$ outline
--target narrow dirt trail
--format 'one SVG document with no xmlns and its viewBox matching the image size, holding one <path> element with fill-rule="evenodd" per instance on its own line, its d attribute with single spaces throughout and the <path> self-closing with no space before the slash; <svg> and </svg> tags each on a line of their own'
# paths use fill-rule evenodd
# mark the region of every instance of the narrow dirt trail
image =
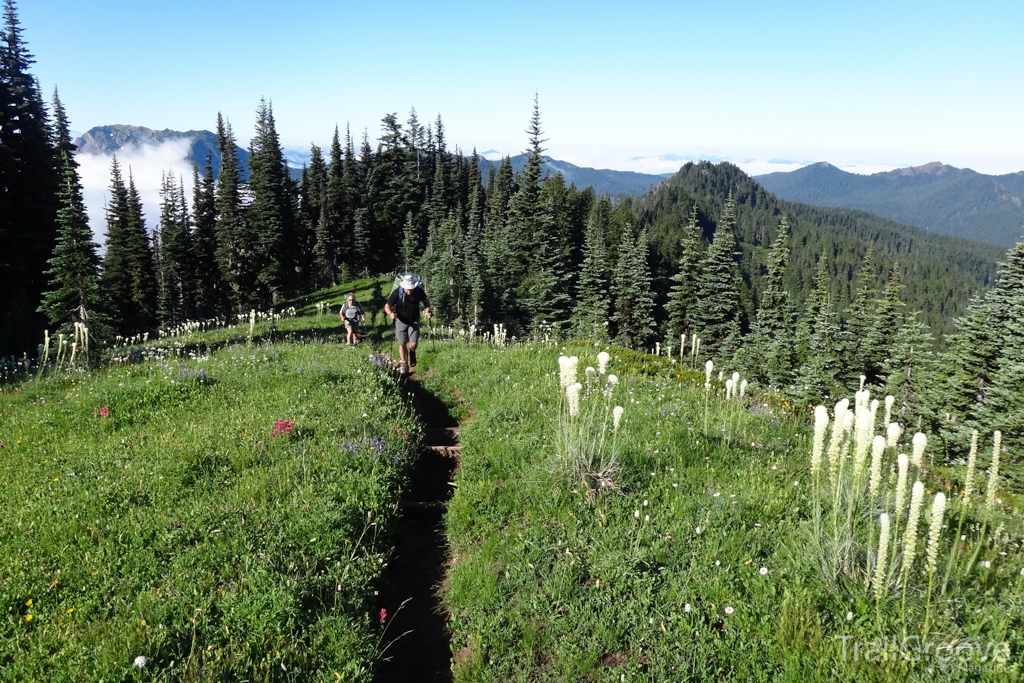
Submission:
<svg viewBox="0 0 1024 683">
<path fill-rule="evenodd" d="M 412 393 L 413 404 L 426 428 L 424 448 L 413 471 L 409 488 L 404 494 L 395 536 L 395 551 L 386 573 L 379 601 L 390 621 L 384 643 L 395 641 L 385 652 L 376 679 L 379 683 L 446 683 L 452 681 L 450 640 L 446 612 L 438 591 L 443 578 L 448 555 L 444 530 L 444 510 L 453 490 L 451 485 L 458 462 L 458 423 L 441 400 L 423 388 L 419 380 L 414 377 L 406 380 L 404 389 Z"/>
</svg>

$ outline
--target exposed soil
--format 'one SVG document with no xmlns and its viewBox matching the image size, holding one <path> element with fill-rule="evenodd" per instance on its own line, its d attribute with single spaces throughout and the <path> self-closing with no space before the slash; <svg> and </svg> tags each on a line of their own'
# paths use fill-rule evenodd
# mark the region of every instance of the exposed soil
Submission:
<svg viewBox="0 0 1024 683">
<path fill-rule="evenodd" d="M 415 375 L 405 381 L 405 389 L 412 393 L 413 404 L 426 428 L 425 446 L 413 471 L 410 484 L 401 501 L 395 539 L 395 551 L 385 575 L 380 597 L 380 607 L 387 610 L 388 625 L 383 645 L 393 642 L 386 650 L 375 679 L 382 683 L 413 681 L 427 683 L 452 681 L 450 636 L 447 626 L 447 613 L 439 594 L 448 557 L 444 528 L 443 510 L 453 491 L 451 484 L 458 461 L 458 423 L 441 400 L 423 388 Z"/>
</svg>

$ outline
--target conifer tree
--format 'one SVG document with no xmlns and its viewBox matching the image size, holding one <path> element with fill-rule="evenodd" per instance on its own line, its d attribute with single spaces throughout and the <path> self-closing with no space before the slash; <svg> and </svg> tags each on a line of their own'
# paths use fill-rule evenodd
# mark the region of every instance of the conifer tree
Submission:
<svg viewBox="0 0 1024 683">
<path fill-rule="evenodd" d="M 785 276 L 789 258 L 789 244 L 790 228 L 787 218 L 783 215 L 768 258 L 767 272 L 756 319 L 743 349 L 743 360 L 749 376 L 777 387 L 787 386 L 791 380 L 795 359 L 794 353 L 795 341 L 792 326 L 792 309 L 785 285 Z"/>
<path fill-rule="evenodd" d="M 831 303 L 830 284 L 826 257 L 823 253 L 819 259 L 814 290 L 808 302 L 806 314 L 800 323 L 800 356 L 802 361 L 796 373 L 793 392 L 801 402 L 818 403 L 831 399 L 843 391 L 840 374 L 842 351 L 839 325 Z"/>
<path fill-rule="evenodd" d="M 866 373 L 870 361 L 866 356 L 869 350 L 865 343 L 869 335 L 873 312 L 873 307 L 877 293 L 875 286 L 874 257 L 874 248 L 872 244 L 868 249 L 858 273 L 853 298 L 848 308 L 846 329 L 849 335 L 850 347 L 848 353 L 849 362 L 846 383 L 851 385 L 855 381 L 859 381 L 859 376 Z"/>
<path fill-rule="evenodd" d="M 503 299 L 506 321 L 513 331 L 528 323 L 530 316 L 525 309 L 526 302 L 530 299 L 531 272 L 538 245 L 548 233 L 544 224 L 547 217 L 547 206 L 542 196 L 543 144 L 539 107 L 539 101 L 535 95 L 534 109 L 528 130 L 530 144 L 525 153 L 525 161 L 516 179 L 516 190 L 509 200 L 506 235 L 504 236 L 506 261 L 502 280 L 506 288 Z"/>
<path fill-rule="evenodd" d="M 161 212 L 158 231 L 160 248 L 159 253 L 159 271 L 158 320 L 163 325 L 173 325 L 190 318 L 194 308 L 194 279 L 195 265 L 193 261 L 189 220 L 186 206 L 181 205 L 183 200 L 173 176 L 164 174 L 161 188 Z"/>
<path fill-rule="evenodd" d="M 860 355 L 868 383 L 879 384 L 884 374 L 883 366 L 889 350 L 903 322 L 903 309 L 906 305 L 898 298 L 903 286 L 900 281 L 899 267 L 898 263 L 894 265 L 882 296 L 874 306 L 874 312 L 870 320 L 870 325 L 864 334 L 860 344 Z"/>
<path fill-rule="evenodd" d="M 59 169 L 62 161 L 54 149 L 60 142 L 51 139 L 46 108 L 37 82 L 30 70 L 34 60 L 24 39 L 13 0 L 4 0 L 4 24 L 0 34 L 0 293 L 0 354 L 17 353 L 36 347 L 42 336 L 46 318 L 38 312 L 43 292 L 48 289 L 48 261 L 53 254 L 57 238 L 58 189 L 61 183 Z"/>
<path fill-rule="evenodd" d="M 697 290 L 701 275 L 700 269 L 704 254 L 700 229 L 697 223 L 697 208 L 695 203 L 691 209 L 688 223 L 684 231 L 681 256 L 678 265 L 678 272 L 669 279 L 674 283 L 671 287 L 666 308 L 668 313 L 668 340 L 678 340 L 682 334 L 691 332 L 693 328 L 692 318 L 697 298 Z"/>
<path fill-rule="evenodd" d="M 606 197 L 602 197 L 593 205 L 587 224 L 584 239 L 583 258 L 576 299 L 575 322 L 577 333 L 583 338 L 589 338 L 597 340 L 607 340 L 609 333 L 608 327 L 611 320 L 611 278 L 607 266 L 608 260 L 606 239 L 611 219 L 611 201 Z"/>
<path fill-rule="evenodd" d="M 193 166 L 193 192 L 194 228 L 190 244 L 192 249 L 191 260 L 194 265 L 196 317 L 200 319 L 217 316 L 228 312 L 227 294 L 217 259 L 216 210 L 215 186 L 212 168 L 212 157 L 209 152 L 206 159 L 204 175 L 200 179 L 198 166 Z"/>
<path fill-rule="evenodd" d="M 142 211 L 141 201 L 130 173 L 128 187 L 124 182 L 116 156 L 112 159 L 110 195 L 110 202 L 107 208 L 106 252 L 103 260 L 101 283 L 111 305 L 114 331 L 123 336 L 150 331 L 154 328 L 156 320 L 156 278 L 154 256 Z"/>
<path fill-rule="evenodd" d="M 61 150 L 63 165 L 63 180 L 59 196 L 60 206 L 58 213 L 58 239 L 49 266 L 50 290 L 44 294 L 40 310 L 46 314 L 50 324 L 57 329 L 67 331 L 76 321 L 90 327 L 90 337 L 105 338 L 106 327 L 99 284 L 100 264 L 98 245 L 94 242 L 85 209 L 76 165 L 67 151 Z"/>
<path fill-rule="evenodd" d="M 919 420 L 927 417 L 925 405 L 927 397 L 935 383 L 938 369 L 938 361 L 933 350 L 934 340 L 926 325 L 918 319 L 916 312 L 909 316 L 890 343 L 887 357 L 882 368 L 885 379 L 885 393 L 896 397 L 895 419 L 907 425 L 917 425 Z"/>
<path fill-rule="evenodd" d="M 330 202 L 331 198 L 329 188 L 333 177 L 319 147 L 314 144 L 311 148 L 311 154 L 308 172 L 304 172 L 304 186 L 302 192 L 302 221 L 306 234 L 314 236 L 314 243 L 306 247 L 300 246 L 300 250 L 307 247 L 314 256 L 314 272 L 311 277 L 305 280 L 306 288 L 316 289 L 335 285 L 339 266 L 341 246 L 339 241 L 340 233 L 336 221 L 332 217 Z"/>
<path fill-rule="evenodd" d="M 249 189 L 253 199 L 247 209 L 248 223 L 255 239 L 258 269 L 256 281 L 263 305 L 271 305 L 293 292 L 296 265 L 295 221 L 291 182 L 281 148 L 271 105 L 261 98 L 257 111 L 255 135 L 250 145 L 250 168 Z"/>
<path fill-rule="evenodd" d="M 241 200 L 241 168 L 235 149 L 235 140 L 230 124 L 218 112 L 217 123 L 218 148 L 221 158 L 221 166 L 216 181 L 215 193 L 217 256 L 223 278 L 226 283 L 230 307 L 241 312 L 257 304 L 255 288 L 257 269 L 255 258 L 256 246 L 247 223 Z"/>
<path fill-rule="evenodd" d="M 535 217 L 535 226 L 542 231 L 537 237 L 532 264 L 520 289 L 522 302 L 529 316 L 529 326 L 538 335 L 542 324 L 548 324 L 558 336 L 568 321 L 570 302 L 568 277 L 566 267 L 567 251 L 558 228 L 553 198 L 549 197 L 544 215 Z"/>
<path fill-rule="evenodd" d="M 627 225 L 620 242 L 618 260 L 612 284 L 612 293 L 615 304 L 613 317 L 616 327 L 616 337 L 621 344 L 628 347 L 637 346 L 641 348 L 653 341 L 655 333 L 654 308 L 654 301 L 651 289 L 651 275 L 647 260 L 647 233 L 644 229 L 639 236 L 634 236 L 632 227 Z"/>
<path fill-rule="evenodd" d="M 739 296 L 737 286 L 738 274 L 735 259 L 736 246 L 735 233 L 735 205 L 730 194 L 722 219 L 717 227 L 714 239 L 700 267 L 701 275 L 697 287 L 697 299 L 692 318 L 695 329 L 709 351 L 721 351 L 727 340 L 735 338 L 739 332 Z"/>
<path fill-rule="evenodd" d="M 464 254 L 466 279 L 468 287 L 466 301 L 467 320 L 477 326 L 485 314 L 484 305 L 488 298 L 485 279 L 486 263 L 484 252 L 484 239 L 486 198 L 481 180 L 479 159 L 475 148 L 470 161 L 469 176 L 469 205 L 463 250 Z"/>
</svg>

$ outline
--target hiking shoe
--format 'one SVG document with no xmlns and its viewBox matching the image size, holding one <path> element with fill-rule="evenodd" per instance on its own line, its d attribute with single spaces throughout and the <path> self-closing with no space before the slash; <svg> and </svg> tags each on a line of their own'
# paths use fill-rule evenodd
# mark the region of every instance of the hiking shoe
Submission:
<svg viewBox="0 0 1024 683">
<path fill-rule="evenodd" d="M 410 374 L 409 365 L 405 363 L 401 363 L 399 368 L 399 372 L 400 376 L 405 377 Z"/>
</svg>

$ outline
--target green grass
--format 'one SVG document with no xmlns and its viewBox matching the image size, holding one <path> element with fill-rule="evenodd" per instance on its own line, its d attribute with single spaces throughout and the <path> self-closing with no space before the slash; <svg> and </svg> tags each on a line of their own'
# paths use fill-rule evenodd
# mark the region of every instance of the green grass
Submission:
<svg viewBox="0 0 1024 683">
<path fill-rule="evenodd" d="M 374 588 L 387 561 L 398 493 L 419 438 L 419 427 L 393 382 L 370 366 L 364 353 L 330 344 L 237 345 L 194 361 L 163 360 L 23 383 L 2 393 L 0 521 L 0 676 L 7 680 L 331 680 L 365 678 L 377 657 L 382 628 L 375 612 Z M 272 436 L 277 420 L 291 421 L 293 429 Z M 140 654 L 150 661 L 144 670 L 132 667 Z M 386 440 L 379 453 L 368 440 Z"/>
<path fill-rule="evenodd" d="M 494 351 L 482 346 L 445 345 L 434 362 L 435 389 L 471 407 L 474 419 L 464 428 L 461 467 L 447 519 L 452 558 L 445 596 L 451 612 L 456 681 L 877 680 L 931 679 L 937 664 L 884 663 L 853 661 L 853 643 L 902 634 L 897 600 L 893 600 L 880 627 L 869 592 L 854 584 L 840 594 L 827 590 L 811 554 L 810 440 L 807 419 L 762 396 L 728 404 L 711 395 L 706 434 L 704 376 L 658 359 L 613 348 L 610 372 L 621 378 L 610 403 L 624 406 L 618 491 L 594 491 L 557 468 L 555 429 L 559 426 L 558 346 L 530 345 Z M 1004 516 L 1009 540 L 983 550 L 993 565 L 932 604 L 934 642 L 996 641 L 1009 643 L 1013 657 L 1006 666 L 981 663 L 976 670 L 943 670 L 944 680 L 1015 680 L 1022 640 L 1020 518 Z M 580 378 L 586 365 L 596 366 L 596 348 L 576 344 L 565 351 L 580 356 Z M 910 611 L 923 614 L 923 590 L 915 582 Z M 842 659 L 844 637 L 851 651 Z"/>
<path fill-rule="evenodd" d="M 123 360 L 94 372 L 66 371 L 8 385 L 0 396 L 0 464 L 6 485 L 0 491 L 0 677 L 12 680 L 328 680 L 369 678 L 382 645 L 393 638 L 379 622 L 373 593 L 389 557 L 391 523 L 420 429 L 395 384 L 368 364 L 369 343 L 356 351 L 326 342 L 344 337 L 335 311 L 318 315 L 315 305 L 354 290 L 366 306 L 377 280 L 386 294 L 390 279 L 367 280 L 283 304 L 297 308 L 297 316 L 237 326 L 149 342 L 117 353 Z M 446 516 L 451 562 L 444 588 L 456 681 L 671 680 L 790 681 L 1019 680 L 1024 627 L 1024 525 L 1014 505 L 1003 505 L 988 519 L 987 536 L 977 544 L 982 517 L 977 507 L 961 511 L 954 495 L 947 514 L 946 549 L 962 519 L 966 555 L 981 550 L 969 577 L 954 570 L 949 591 L 931 598 L 930 643 L 956 646 L 1007 643 L 1009 661 L 882 661 L 865 644 L 903 635 L 901 595 L 892 589 L 876 609 L 873 592 L 855 580 L 826 581 L 821 570 L 810 473 L 810 412 L 771 395 L 724 403 L 719 382 L 706 395 L 703 371 L 613 347 L 610 369 L 621 381 L 606 404 L 624 406 L 614 487 L 597 489 L 559 458 L 566 413 L 558 386 L 558 354 L 580 356 L 580 382 L 600 349 L 589 344 L 490 346 L 423 341 L 419 374 L 466 424 L 455 494 Z M 907 634 L 921 633 L 928 580 L 914 572 L 909 581 Z M 924 480 L 931 491 L 962 482 L 962 468 L 939 467 Z M 872 538 L 867 516 L 853 526 L 859 562 Z M 362 438 L 386 438 L 389 457 L 375 459 Z M 292 432 L 270 436 L 277 419 L 295 423 Z M 388 339 L 388 328 L 378 314 L 376 340 Z M 150 660 L 145 670 L 131 666 L 139 654 Z M 386 653 L 401 658 L 403 638 Z"/>
</svg>

